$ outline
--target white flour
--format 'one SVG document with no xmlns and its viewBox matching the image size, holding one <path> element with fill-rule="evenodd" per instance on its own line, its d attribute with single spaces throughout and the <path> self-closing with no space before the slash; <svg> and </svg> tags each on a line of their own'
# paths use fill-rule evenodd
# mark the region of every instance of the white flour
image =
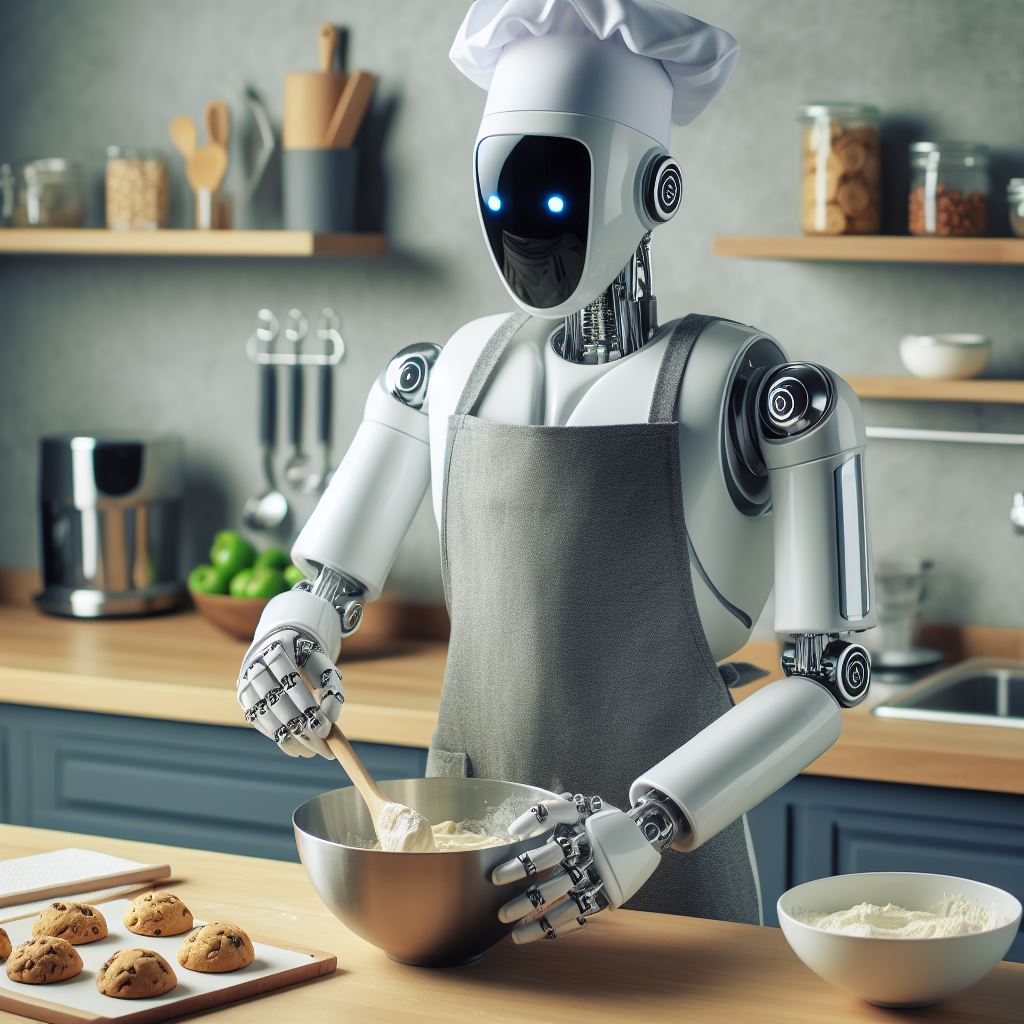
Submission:
<svg viewBox="0 0 1024 1024">
<path fill-rule="evenodd" d="M 961 895 L 945 895 L 942 900 L 927 910 L 919 911 L 909 910 L 891 903 L 884 906 L 862 903 L 846 910 L 824 913 L 798 907 L 789 913 L 800 922 L 834 934 L 878 938 L 933 938 L 973 934 L 999 927 L 1005 923 L 991 908 L 971 902 Z"/>
</svg>

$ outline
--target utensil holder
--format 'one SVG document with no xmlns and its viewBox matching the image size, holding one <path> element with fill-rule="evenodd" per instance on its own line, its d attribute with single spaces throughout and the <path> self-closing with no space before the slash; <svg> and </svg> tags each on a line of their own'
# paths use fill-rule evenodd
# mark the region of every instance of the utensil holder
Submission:
<svg viewBox="0 0 1024 1024">
<path fill-rule="evenodd" d="M 355 230 L 355 206 L 358 159 L 357 150 L 350 149 L 286 149 L 283 154 L 284 186 L 284 223 L 286 229 L 311 231 L 320 233 L 349 232 Z"/>
</svg>

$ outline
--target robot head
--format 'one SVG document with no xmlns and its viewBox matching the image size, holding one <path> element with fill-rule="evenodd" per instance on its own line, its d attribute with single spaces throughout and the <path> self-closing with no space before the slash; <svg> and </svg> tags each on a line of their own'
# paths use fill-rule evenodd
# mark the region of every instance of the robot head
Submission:
<svg viewBox="0 0 1024 1024">
<path fill-rule="evenodd" d="M 682 173 L 667 151 L 671 123 L 689 123 L 718 92 L 733 67 L 739 49 L 731 36 L 652 0 L 477 0 L 467 15 L 452 50 L 453 62 L 489 93 L 474 153 L 474 182 L 481 222 L 495 267 L 516 303 L 532 315 L 560 319 L 593 301 L 608 287 L 635 251 L 644 234 L 673 216 L 682 198 Z"/>
</svg>

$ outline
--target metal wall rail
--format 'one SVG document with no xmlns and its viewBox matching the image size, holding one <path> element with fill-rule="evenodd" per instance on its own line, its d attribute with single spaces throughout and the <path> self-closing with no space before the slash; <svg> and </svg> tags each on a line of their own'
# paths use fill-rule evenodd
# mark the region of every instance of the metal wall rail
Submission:
<svg viewBox="0 0 1024 1024">
<path fill-rule="evenodd" d="M 991 445 L 1024 447 L 1024 434 L 1019 434 L 988 432 L 973 432 L 895 427 L 868 426 L 866 430 L 868 439 L 920 442 Z"/>
</svg>

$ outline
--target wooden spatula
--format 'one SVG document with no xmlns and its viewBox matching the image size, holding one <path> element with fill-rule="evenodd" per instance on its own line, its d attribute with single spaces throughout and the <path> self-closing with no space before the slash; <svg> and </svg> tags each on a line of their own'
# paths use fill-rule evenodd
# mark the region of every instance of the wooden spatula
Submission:
<svg viewBox="0 0 1024 1024">
<path fill-rule="evenodd" d="M 222 100 L 214 100 L 207 103 L 204 109 L 204 120 L 208 141 L 216 143 L 227 149 L 229 144 L 230 130 L 230 115 L 227 103 Z"/>
<path fill-rule="evenodd" d="M 195 191 L 206 190 L 216 192 L 222 182 L 227 169 L 228 159 L 227 152 L 223 145 L 212 141 L 197 149 L 187 163 L 186 172 L 189 183 Z"/>
<path fill-rule="evenodd" d="M 356 70 L 346 81 L 339 99 L 334 109 L 324 136 L 324 145 L 328 148 L 351 148 L 371 101 L 377 80 L 376 76 L 366 71 Z"/>
<path fill-rule="evenodd" d="M 191 117 L 185 116 L 177 116 L 170 123 L 170 136 L 175 147 L 187 162 L 194 155 L 197 143 L 197 131 L 195 123 Z"/>
<path fill-rule="evenodd" d="M 428 852 L 437 850 L 430 822 L 417 812 L 388 798 L 379 788 L 347 738 L 335 723 L 325 741 L 340 765 L 346 772 L 368 807 L 379 840 L 383 850 L 393 852 Z"/>
</svg>

